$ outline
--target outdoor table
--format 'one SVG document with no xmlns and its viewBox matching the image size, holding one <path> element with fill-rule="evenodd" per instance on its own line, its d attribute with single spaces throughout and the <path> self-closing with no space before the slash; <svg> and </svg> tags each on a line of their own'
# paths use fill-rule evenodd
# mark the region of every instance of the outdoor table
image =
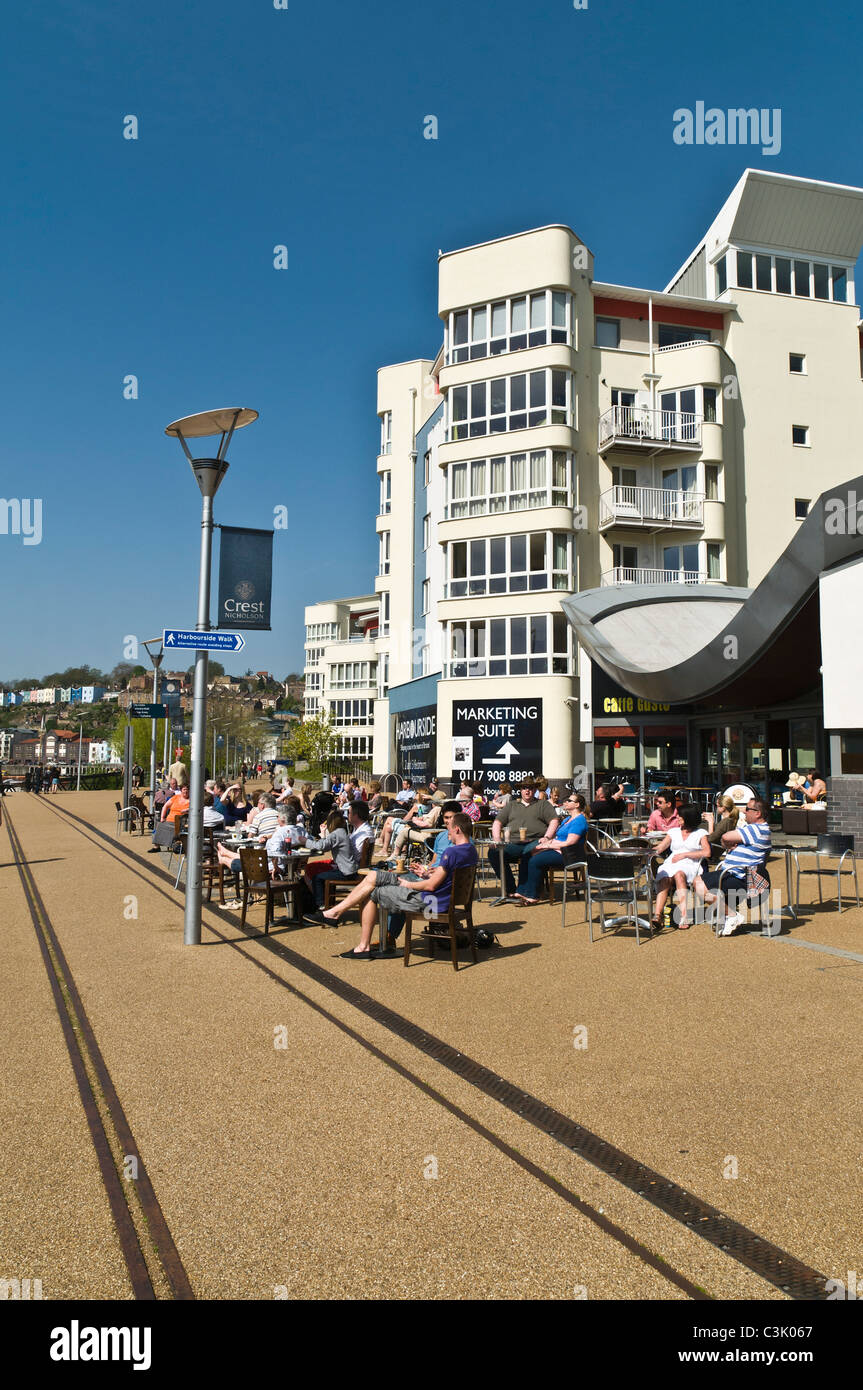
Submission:
<svg viewBox="0 0 863 1390">
<path fill-rule="evenodd" d="M 784 854 L 785 860 L 787 905 L 780 909 L 782 913 L 788 913 L 794 920 L 798 920 L 798 913 L 796 909 L 799 905 L 794 903 L 792 888 L 792 858 L 795 853 L 806 852 L 807 847 L 800 845 L 787 844 L 780 846 L 774 846 L 774 852 L 779 849 Z"/>
</svg>

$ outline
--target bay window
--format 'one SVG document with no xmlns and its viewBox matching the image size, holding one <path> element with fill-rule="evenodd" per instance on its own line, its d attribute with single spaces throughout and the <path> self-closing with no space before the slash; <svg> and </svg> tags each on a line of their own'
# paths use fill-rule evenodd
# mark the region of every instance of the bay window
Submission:
<svg viewBox="0 0 863 1390">
<path fill-rule="evenodd" d="M 572 454 L 557 450 L 535 450 L 523 453 L 450 464 L 447 470 L 447 502 L 445 515 L 450 519 L 549 506 L 572 506 Z"/>
<path fill-rule="evenodd" d="M 572 590 L 572 537 L 569 532 L 543 532 L 450 542 L 446 549 L 448 579 L 444 595 L 450 598 L 550 590 Z"/>
<path fill-rule="evenodd" d="M 456 311 L 449 315 L 446 338 L 445 363 L 451 365 L 555 343 L 572 345 L 573 303 L 571 295 L 565 291 L 543 290 L 527 295 L 517 296 Z"/>
<path fill-rule="evenodd" d="M 563 613 L 555 613 L 498 618 L 469 620 L 449 624 L 447 650 L 449 654 L 445 674 L 450 678 L 466 678 L 487 676 L 569 674 L 571 667 L 571 649 L 568 623 Z"/>
<path fill-rule="evenodd" d="M 570 424 L 572 404 L 571 374 L 564 369 L 544 369 L 453 387 L 448 394 L 449 427 L 446 439 L 454 441 L 551 424 Z"/>
</svg>

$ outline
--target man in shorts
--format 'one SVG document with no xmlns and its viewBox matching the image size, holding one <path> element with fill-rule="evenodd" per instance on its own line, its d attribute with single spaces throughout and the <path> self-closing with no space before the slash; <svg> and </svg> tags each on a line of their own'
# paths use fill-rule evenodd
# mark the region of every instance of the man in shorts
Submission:
<svg viewBox="0 0 863 1390">
<path fill-rule="evenodd" d="M 361 905 L 361 937 L 356 949 L 342 954 L 345 958 L 370 960 L 371 956 L 370 943 L 380 906 L 389 913 L 411 912 L 436 914 L 446 913 L 449 907 L 454 873 L 457 868 L 475 866 L 479 858 L 471 839 L 472 823 L 464 813 L 458 813 L 451 816 L 448 830 L 449 846 L 442 854 L 440 863 L 424 881 L 424 886 L 420 890 L 416 880 L 383 870 L 371 870 L 339 904 L 323 913 L 324 920 L 334 925 L 347 910 Z"/>
</svg>

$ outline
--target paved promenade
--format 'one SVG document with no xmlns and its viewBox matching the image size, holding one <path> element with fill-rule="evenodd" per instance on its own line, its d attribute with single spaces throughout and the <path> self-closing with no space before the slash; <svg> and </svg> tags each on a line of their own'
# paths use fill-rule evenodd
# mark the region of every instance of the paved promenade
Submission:
<svg viewBox="0 0 863 1390">
<path fill-rule="evenodd" d="M 572 904 L 564 931 L 557 908 L 476 907 L 476 921 L 492 926 L 502 944 L 455 974 L 445 953 L 353 963 L 338 956 L 356 941 L 357 928 L 275 927 L 268 942 L 254 939 L 264 909 L 252 909 L 249 934 L 239 931 L 239 914 L 208 907 L 201 948 L 182 946 L 182 899 L 144 838 L 114 839 L 114 793 L 84 793 L 37 799 L 19 792 L 4 799 L 25 870 L 18 869 L 6 824 L 0 831 L 0 900 L 6 947 L 0 1015 L 4 1068 L 2 1084 L 0 1278 L 40 1278 L 45 1299 L 133 1297 L 133 1287 L 39 942 L 48 919 L 66 964 L 51 947 L 52 972 L 70 973 L 194 1297 L 208 1299 L 464 1297 L 570 1299 L 786 1298 L 780 1281 L 762 1277 L 669 1213 L 506 1107 L 344 994 L 342 981 L 524 1090 L 823 1276 L 838 1278 L 859 1265 L 863 1186 L 859 1158 L 863 910 L 835 913 L 835 885 L 781 938 L 714 938 L 706 925 L 637 945 L 630 935 L 589 943 L 582 903 Z M 170 1281 L 148 1249 L 154 1291 L 170 1298 Z M 114 1134 L 114 1167 L 125 1177 Z"/>
</svg>

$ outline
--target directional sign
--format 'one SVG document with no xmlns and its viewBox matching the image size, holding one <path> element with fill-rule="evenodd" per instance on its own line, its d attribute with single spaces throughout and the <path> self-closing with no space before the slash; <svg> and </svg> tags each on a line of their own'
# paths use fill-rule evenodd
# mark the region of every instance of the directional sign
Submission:
<svg viewBox="0 0 863 1390">
<path fill-rule="evenodd" d="M 241 633 L 218 631 L 199 632 L 194 630 L 182 630 L 166 629 L 163 633 L 163 644 L 165 649 L 189 649 L 199 651 L 240 652 L 245 646 L 245 640 Z"/>
<path fill-rule="evenodd" d="M 482 762 L 484 766 L 493 765 L 509 765 L 512 757 L 518 755 L 519 751 L 511 742 L 507 741 L 497 752 L 503 756 L 482 758 Z"/>
<path fill-rule="evenodd" d="M 167 713 L 167 708 L 164 704 L 142 703 L 134 703 L 129 706 L 128 711 L 130 718 L 155 719 L 161 719 L 166 717 Z"/>
</svg>

